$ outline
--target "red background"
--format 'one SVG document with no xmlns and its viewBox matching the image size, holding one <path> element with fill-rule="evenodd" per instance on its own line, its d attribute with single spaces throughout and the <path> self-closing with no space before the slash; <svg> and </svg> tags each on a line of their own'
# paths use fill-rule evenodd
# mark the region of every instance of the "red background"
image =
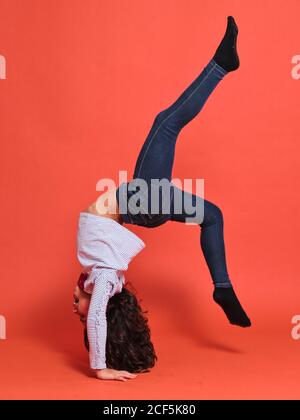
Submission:
<svg viewBox="0 0 300 420">
<path fill-rule="evenodd" d="M 105 0 L 0 0 L 0 54 L 6 58 L 6 80 L 0 80 L 1 144 L 1 279 L 0 312 L 7 320 L 7 340 L 0 340 L 0 398 L 200 399 L 207 398 L 299 398 L 299 360 L 300 342 L 291 338 L 291 317 L 300 313 L 299 250 L 299 103 L 300 81 L 291 77 L 292 57 L 300 53 L 299 1 L 189 0 Z M 76 237 L 79 212 L 97 198 L 96 183 L 101 178 L 113 178 L 118 186 L 118 170 L 127 170 L 131 177 L 139 150 L 157 113 L 171 104 L 199 73 L 211 58 L 225 31 L 227 15 L 234 15 L 239 26 L 238 44 L 241 66 L 237 72 L 228 75 L 213 94 L 200 115 L 181 131 L 177 146 L 173 175 L 177 178 L 205 178 L 205 198 L 223 208 L 224 230 L 229 273 L 238 294 L 253 323 L 253 328 L 245 330 L 229 325 L 223 313 L 212 301 L 212 283 L 200 248 L 198 227 L 171 222 L 156 229 L 125 225 L 145 240 L 146 248 L 131 264 L 125 278 L 135 286 L 149 318 L 153 341 L 159 359 L 153 371 L 126 382 L 97 381 L 90 370 L 82 339 L 82 327 L 72 312 L 72 292 L 80 270 L 76 255 Z"/>
</svg>

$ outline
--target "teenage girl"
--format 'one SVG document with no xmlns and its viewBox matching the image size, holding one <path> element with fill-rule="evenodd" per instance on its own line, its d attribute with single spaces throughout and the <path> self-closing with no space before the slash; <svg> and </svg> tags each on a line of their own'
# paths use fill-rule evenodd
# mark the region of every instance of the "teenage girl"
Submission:
<svg viewBox="0 0 300 420">
<path fill-rule="evenodd" d="M 191 201 L 193 208 L 203 208 L 204 212 L 200 224 L 200 243 L 214 286 L 213 299 L 222 308 L 230 323 L 242 327 L 250 327 L 251 323 L 236 295 L 227 270 L 223 232 L 223 214 L 219 207 L 203 198 L 178 188 L 171 182 L 176 142 L 180 131 L 187 124 L 200 112 L 208 98 L 223 78 L 230 72 L 237 70 L 240 64 L 237 49 L 238 28 L 233 17 L 229 15 L 225 34 L 213 57 L 198 76 L 187 88 L 172 105 L 158 114 L 138 156 L 132 180 L 106 192 L 85 210 L 80 213 L 78 231 L 78 259 L 82 266 L 82 272 L 74 292 L 74 300 L 73 309 L 84 325 L 85 345 L 89 351 L 90 365 L 99 379 L 113 379 L 125 381 L 136 376 L 133 372 L 142 372 L 153 366 L 157 358 L 150 337 L 150 331 L 147 321 L 134 293 L 125 288 L 125 273 L 131 260 L 145 247 L 145 243 L 135 234 L 122 224 L 134 224 L 150 228 L 157 227 L 168 221 L 184 222 L 194 215 L 184 209 L 185 203 Z M 151 188 L 158 190 L 159 208 L 157 212 L 151 212 Z M 167 181 L 170 190 L 161 196 L 161 188 L 151 184 L 153 179 Z M 135 188 L 142 179 L 149 188 Z M 175 200 L 181 202 L 181 212 L 175 211 Z M 163 204 L 168 199 L 170 204 L 169 211 L 163 210 Z M 142 193 L 137 201 L 132 200 L 138 190 Z M 110 204 L 107 209 L 101 204 L 107 199 Z M 141 211 L 135 212 L 139 204 Z"/>
</svg>

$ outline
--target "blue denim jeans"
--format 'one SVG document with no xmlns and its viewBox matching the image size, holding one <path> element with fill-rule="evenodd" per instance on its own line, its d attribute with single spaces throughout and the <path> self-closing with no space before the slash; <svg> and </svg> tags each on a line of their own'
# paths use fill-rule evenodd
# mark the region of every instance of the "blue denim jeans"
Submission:
<svg viewBox="0 0 300 420">
<path fill-rule="evenodd" d="M 174 210 L 174 196 L 179 197 L 182 202 L 190 200 L 194 208 L 201 205 L 204 211 L 200 225 L 201 229 L 200 244 L 215 286 L 228 287 L 230 283 L 226 265 L 225 248 L 223 234 L 223 216 L 220 208 L 200 196 L 181 190 L 171 182 L 176 142 L 181 129 L 193 119 L 202 109 L 208 98 L 227 73 L 228 72 L 211 59 L 194 81 L 189 85 L 173 104 L 166 109 L 158 113 L 154 120 L 152 127 L 142 147 L 137 159 L 132 181 L 120 184 L 116 192 L 119 208 L 127 208 L 127 212 L 121 213 L 124 222 L 149 228 L 157 227 L 169 221 L 185 222 L 187 217 L 194 217 L 196 213 L 187 213 L 183 204 L 181 214 Z M 147 207 L 140 206 L 143 211 L 136 213 L 130 203 L 132 198 L 139 189 L 137 185 L 138 179 L 144 180 L 149 187 L 143 194 L 147 194 Z M 164 193 L 160 187 L 156 187 L 159 200 L 159 208 L 157 213 L 151 213 L 151 183 L 153 179 L 160 180 L 165 179 L 169 184 L 168 194 Z M 163 211 L 164 203 L 168 199 L 170 203 L 170 212 Z"/>
</svg>

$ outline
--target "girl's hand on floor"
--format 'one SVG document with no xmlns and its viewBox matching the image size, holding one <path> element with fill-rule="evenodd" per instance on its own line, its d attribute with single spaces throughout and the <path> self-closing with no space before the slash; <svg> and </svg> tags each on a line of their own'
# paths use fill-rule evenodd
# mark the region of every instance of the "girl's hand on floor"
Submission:
<svg viewBox="0 0 300 420">
<path fill-rule="evenodd" d="M 125 371 L 120 371 L 112 369 L 104 368 L 105 369 L 96 370 L 96 377 L 99 379 L 110 379 L 123 381 L 127 381 L 127 379 L 132 379 L 136 377 L 138 375 L 134 374 L 129 373 L 131 372 Z"/>
</svg>

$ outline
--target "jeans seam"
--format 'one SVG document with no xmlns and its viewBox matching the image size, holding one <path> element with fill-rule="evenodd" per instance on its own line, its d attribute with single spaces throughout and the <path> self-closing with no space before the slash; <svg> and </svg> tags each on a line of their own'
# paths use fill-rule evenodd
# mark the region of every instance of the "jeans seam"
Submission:
<svg viewBox="0 0 300 420">
<path fill-rule="evenodd" d="M 232 286 L 233 285 L 229 282 L 214 282 L 214 286 L 216 287 L 223 288 L 231 288 Z"/>
<path fill-rule="evenodd" d="M 137 175 L 137 177 L 139 177 L 141 170 L 143 164 L 148 151 L 150 146 L 151 145 L 153 140 L 156 136 L 158 132 L 158 131 L 164 122 L 182 107 L 202 85 L 213 71 L 216 68 L 217 64 L 215 61 L 212 67 L 208 73 L 199 84 L 183 102 L 169 115 L 162 121 L 151 139 L 145 152 L 142 161 L 140 165 L 139 171 Z"/>
</svg>

